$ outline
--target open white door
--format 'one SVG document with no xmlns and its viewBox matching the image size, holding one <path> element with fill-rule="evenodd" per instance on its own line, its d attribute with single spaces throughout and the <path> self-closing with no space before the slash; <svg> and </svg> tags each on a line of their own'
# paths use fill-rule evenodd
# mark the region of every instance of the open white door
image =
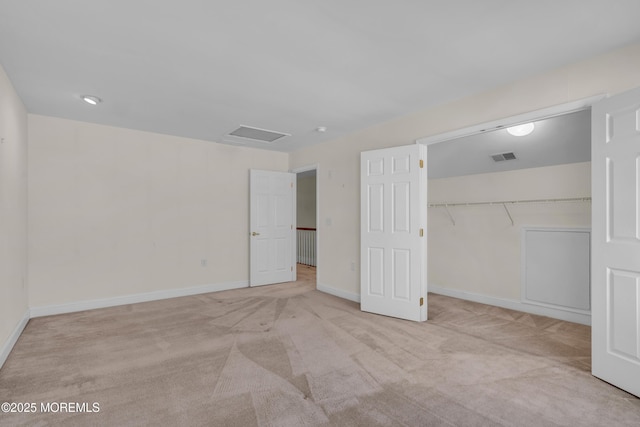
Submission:
<svg viewBox="0 0 640 427">
<path fill-rule="evenodd" d="M 418 321 L 427 321 L 426 249 L 427 195 L 426 168 L 426 146 L 416 145 L 361 152 L 361 310 L 404 319 Z"/>
<path fill-rule="evenodd" d="M 592 111 L 592 370 L 593 375 L 640 397 L 640 88 L 601 101 L 594 105 Z"/>
<path fill-rule="evenodd" d="M 294 236 L 295 232 L 294 199 L 296 188 L 296 181 L 295 174 L 291 173 L 256 170 L 250 170 L 250 286 L 254 286 L 285 282 L 295 280 L 295 253 Z"/>
</svg>

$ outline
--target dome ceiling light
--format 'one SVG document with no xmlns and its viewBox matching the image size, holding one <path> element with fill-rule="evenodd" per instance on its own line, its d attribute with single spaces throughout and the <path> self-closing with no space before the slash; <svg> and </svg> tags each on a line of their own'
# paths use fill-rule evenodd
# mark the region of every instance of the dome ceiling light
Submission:
<svg viewBox="0 0 640 427">
<path fill-rule="evenodd" d="M 91 105 L 95 105 L 94 106 L 102 102 L 102 101 L 99 97 L 91 95 L 84 95 L 80 98 L 82 98 L 82 100 Z"/>
<path fill-rule="evenodd" d="M 507 132 L 512 135 L 515 136 L 525 136 L 533 132 L 534 128 L 534 123 L 530 122 L 531 123 L 527 123 L 509 127 L 507 128 Z"/>
</svg>

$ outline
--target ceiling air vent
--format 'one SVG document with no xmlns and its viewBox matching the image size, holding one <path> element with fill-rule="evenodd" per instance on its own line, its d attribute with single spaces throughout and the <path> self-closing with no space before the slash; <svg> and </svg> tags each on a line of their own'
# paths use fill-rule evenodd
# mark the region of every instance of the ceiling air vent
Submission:
<svg viewBox="0 0 640 427">
<path fill-rule="evenodd" d="M 277 140 L 286 136 L 291 136 L 288 134 L 251 127 L 245 126 L 241 126 L 228 134 L 228 136 L 247 139 L 260 142 L 267 143 L 272 143 Z"/>
<path fill-rule="evenodd" d="M 515 160 L 516 158 L 515 154 L 512 152 L 506 152 L 508 153 L 504 153 L 491 155 L 492 159 L 496 162 L 504 161 L 509 160 Z"/>
</svg>

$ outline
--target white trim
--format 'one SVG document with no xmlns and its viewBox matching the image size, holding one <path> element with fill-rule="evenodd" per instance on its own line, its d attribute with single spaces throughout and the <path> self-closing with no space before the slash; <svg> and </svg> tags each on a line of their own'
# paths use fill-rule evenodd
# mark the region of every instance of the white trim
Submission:
<svg viewBox="0 0 640 427">
<path fill-rule="evenodd" d="M 540 120 L 589 108 L 596 102 L 606 97 L 606 95 L 602 94 L 575 101 L 517 115 L 475 125 L 427 137 L 420 138 L 416 140 L 417 144 L 429 145 L 480 133 L 487 130 L 493 130 L 497 128 L 505 128 L 511 126 L 528 122 Z"/>
<path fill-rule="evenodd" d="M 290 172 L 293 173 L 300 173 L 309 171 L 314 170 L 316 170 L 316 178 L 317 176 L 318 162 L 314 164 L 308 165 L 297 168 L 291 169 Z"/>
<path fill-rule="evenodd" d="M 292 174 L 292 193 L 291 216 L 291 230 L 290 234 L 291 260 L 291 270 L 290 281 L 294 283 L 297 279 L 297 174 L 290 172 L 288 172 Z"/>
<path fill-rule="evenodd" d="M 440 287 L 429 284 L 428 288 L 429 292 L 446 296 L 504 308 L 558 319 L 571 322 L 587 325 L 591 325 L 591 316 L 586 314 L 577 313 L 554 308 L 528 304 L 520 301 L 500 298 L 483 295 L 465 291 Z"/>
<path fill-rule="evenodd" d="M 28 322 L 30 318 L 30 311 L 28 308 L 25 313 L 21 319 L 16 326 L 14 330 L 0 350 L 0 369 L 3 366 L 16 343 L 22 333 Z"/>
<path fill-rule="evenodd" d="M 248 287 L 248 280 L 222 283 L 198 286 L 186 288 L 172 289 L 124 296 L 93 300 L 82 301 L 57 305 L 33 307 L 30 309 L 31 318 L 68 313 L 124 305 L 194 295 Z"/>
<path fill-rule="evenodd" d="M 345 299 L 358 303 L 360 303 L 360 294 L 353 293 L 332 287 L 328 285 L 317 282 L 317 290 L 322 292 L 336 296 Z"/>
<path fill-rule="evenodd" d="M 588 234 L 589 242 L 591 242 L 591 228 L 587 227 L 551 227 L 529 226 L 523 226 L 521 229 L 521 275 L 521 302 L 525 304 L 530 304 L 555 309 L 587 315 L 590 317 L 592 311 L 563 306 L 559 304 L 545 303 L 527 298 L 527 284 L 526 280 L 527 276 L 526 263 L 526 236 L 529 231 L 563 232 L 582 233 Z M 591 301 L 591 284 L 590 280 L 591 268 L 589 264 L 589 301 Z M 591 243 L 589 243 L 589 250 L 591 250 Z"/>
</svg>

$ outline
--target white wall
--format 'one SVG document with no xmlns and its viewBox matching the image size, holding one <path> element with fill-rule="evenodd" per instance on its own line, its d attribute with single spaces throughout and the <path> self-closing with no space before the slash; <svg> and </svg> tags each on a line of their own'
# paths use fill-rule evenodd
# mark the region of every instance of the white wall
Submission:
<svg viewBox="0 0 640 427">
<path fill-rule="evenodd" d="M 312 228 L 316 227 L 316 175 L 297 177 L 297 227 Z"/>
<path fill-rule="evenodd" d="M 27 278 L 27 112 L 22 102 L 17 95 L 4 70 L 0 66 L 0 162 L 0 367 L 13 343 L 28 317 Z"/>
<path fill-rule="evenodd" d="M 28 115 L 3 72 L 0 79 L 2 133 L 10 136 L 2 147 L 2 198 L 2 261 L 0 344 L 12 333 L 27 308 L 23 285 L 27 257 L 23 242 L 28 220 L 28 305 L 37 307 L 207 284 L 243 281 L 248 279 L 248 168 L 283 170 L 318 163 L 322 172 L 317 178 L 322 198 L 317 225 L 320 235 L 319 261 L 323 286 L 357 298 L 359 293 L 359 153 L 364 150 L 411 144 L 416 139 L 604 93 L 614 93 L 640 86 L 640 43 L 587 60 L 502 86 L 483 93 L 386 122 L 354 134 L 294 152 L 290 155 L 221 145 L 213 143 L 83 123 L 35 115 Z M 25 154 L 27 120 L 29 137 L 28 216 L 26 211 Z M 201 267 L 200 259 L 207 259 L 208 266 Z M 358 267 L 351 272 L 352 261 Z"/>
<path fill-rule="evenodd" d="M 319 164 L 322 173 L 317 176 L 321 198 L 318 222 L 320 244 L 319 249 L 319 274 L 324 288 L 337 289 L 339 293 L 359 298 L 359 232 L 360 224 L 359 201 L 359 153 L 364 150 L 411 144 L 417 139 L 577 100 L 604 93 L 616 93 L 640 86 L 640 44 L 635 44 L 594 58 L 498 87 L 492 90 L 390 121 L 348 136 L 294 152 L 291 156 L 291 169 L 310 164 Z M 350 264 L 354 260 L 357 266 L 355 273 L 350 270 Z"/>
<path fill-rule="evenodd" d="M 502 205 L 449 207 L 450 211 L 455 220 L 454 226 L 445 210 L 439 207 L 428 208 L 428 284 L 442 288 L 519 301 L 521 297 L 521 232 L 523 226 L 558 227 L 591 227 L 591 204 L 587 202 L 565 203 L 517 204 L 508 206 L 515 225 L 512 225 Z M 590 162 L 573 164 L 428 180 L 429 203 L 498 201 L 514 200 L 591 197 Z"/>
<path fill-rule="evenodd" d="M 248 280 L 248 172 L 250 168 L 283 171 L 288 169 L 288 154 L 252 149 L 29 114 L 29 303 L 32 308 L 43 307 L 204 285 L 237 283 Z"/>
</svg>

